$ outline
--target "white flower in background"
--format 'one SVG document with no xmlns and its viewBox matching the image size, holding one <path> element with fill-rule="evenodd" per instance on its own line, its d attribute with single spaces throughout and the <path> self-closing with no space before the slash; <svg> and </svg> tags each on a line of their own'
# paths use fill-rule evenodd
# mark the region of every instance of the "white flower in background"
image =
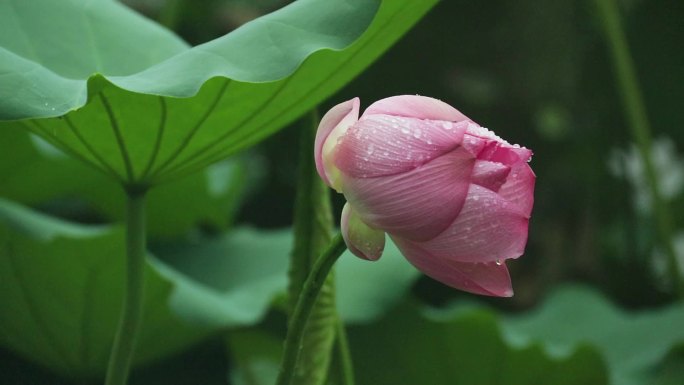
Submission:
<svg viewBox="0 0 684 385">
<path fill-rule="evenodd" d="M 608 165 L 611 172 L 618 177 L 625 178 L 632 185 L 634 192 L 634 205 L 641 212 L 647 213 L 651 211 L 651 194 L 645 174 L 641 155 L 636 146 L 632 145 L 628 150 L 614 149 L 611 153 Z M 684 188 L 684 159 L 678 155 L 675 144 L 669 137 L 659 137 L 652 143 L 652 158 L 658 177 L 660 191 L 664 198 L 670 199 L 681 193 Z"/>
</svg>

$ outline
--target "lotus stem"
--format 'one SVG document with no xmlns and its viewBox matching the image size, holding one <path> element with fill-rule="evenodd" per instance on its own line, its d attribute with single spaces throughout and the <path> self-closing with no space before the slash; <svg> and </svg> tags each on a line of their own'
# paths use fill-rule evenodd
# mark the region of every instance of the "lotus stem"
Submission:
<svg viewBox="0 0 684 385">
<path fill-rule="evenodd" d="M 338 358 L 340 363 L 341 373 L 340 381 L 342 385 L 355 385 L 353 365 L 344 323 L 338 314 L 337 327 L 337 340 L 336 342 Z"/>
<path fill-rule="evenodd" d="M 623 108 L 633 136 L 641 156 L 652 199 L 652 207 L 658 233 L 659 243 L 667 258 L 668 268 L 673 291 L 680 299 L 684 297 L 684 284 L 682 280 L 680 268 L 672 238 L 673 228 L 673 219 L 666 200 L 661 192 L 658 174 L 652 159 L 652 138 L 650 125 L 647 115 L 645 106 L 638 83 L 633 61 L 629 49 L 628 43 L 621 25 L 620 13 L 615 0 L 595 0 L 607 43 L 609 47 L 617 83 L 622 99 Z"/>
<path fill-rule="evenodd" d="M 145 203 L 146 189 L 132 189 L 127 189 L 126 246 L 126 283 L 122 310 L 111 353 L 107 370 L 105 385 L 126 385 L 136 345 L 142 318 L 146 245 L 145 224 Z"/>
<path fill-rule="evenodd" d="M 317 298 L 326 279 L 333 265 L 346 249 L 346 246 L 341 234 L 337 234 L 331 241 L 327 248 L 318 259 L 310 271 L 300 293 L 295 307 L 291 317 L 285 343 L 284 354 L 276 384 L 279 385 L 290 385 L 294 376 L 297 365 L 299 354 L 302 347 L 302 341 L 306 325 Z"/>
</svg>

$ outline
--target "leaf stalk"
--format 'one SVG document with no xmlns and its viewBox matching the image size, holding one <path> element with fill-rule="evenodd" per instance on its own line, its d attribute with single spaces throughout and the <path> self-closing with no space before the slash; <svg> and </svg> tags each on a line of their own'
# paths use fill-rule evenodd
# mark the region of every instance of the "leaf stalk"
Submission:
<svg viewBox="0 0 684 385">
<path fill-rule="evenodd" d="M 142 319 L 143 307 L 146 244 L 145 221 L 145 200 L 147 189 L 136 186 L 127 189 L 126 244 L 126 283 L 122 311 L 109 360 L 106 377 L 105 385 L 125 385 L 128 378 Z"/>
</svg>

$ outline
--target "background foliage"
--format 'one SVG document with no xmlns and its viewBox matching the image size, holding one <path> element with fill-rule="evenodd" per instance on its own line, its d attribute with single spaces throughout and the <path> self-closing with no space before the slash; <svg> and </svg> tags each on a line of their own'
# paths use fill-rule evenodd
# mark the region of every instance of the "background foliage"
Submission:
<svg viewBox="0 0 684 385">
<path fill-rule="evenodd" d="M 321 110 L 357 95 L 364 104 L 394 94 L 421 94 L 441 98 L 510 141 L 534 149 L 533 167 L 537 175 L 536 199 L 526 256 L 510 264 L 516 295 L 511 299 L 477 298 L 445 287 L 416 273 L 394 249 L 373 265 L 344 255 L 337 269 L 338 308 L 347 325 L 359 384 L 678 384 L 684 382 L 684 306 L 671 297 L 662 253 L 658 250 L 644 176 L 623 113 L 593 2 L 562 0 L 552 2 L 499 0 L 486 2 L 443 1 L 381 59 L 321 106 Z M 244 152 L 152 191 L 150 198 L 150 252 L 147 324 L 158 326 L 144 330 L 132 384 L 270 384 L 274 377 L 284 334 L 287 255 L 291 247 L 292 212 L 295 194 L 298 130 L 307 123 L 297 122 Z M 106 176 L 68 157 L 21 129 L 0 129 L 0 371 L 2 384 L 99 384 L 108 341 L 118 309 L 118 279 L 121 273 L 123 196 Z M 683 3 L 660 0 L 626 0 L 619 3 L 655 137 L 654 156 L 662 186 L 676 222 L 675 241 L 684 262 L 684 159 L 684 114 L 680 105 L 684 98 Z M 129 0 L 125 3 L 170 27 L 192 46 L 220 36 L 246 21 L 284 5 L 281 0 L 239 1 Z M 338 195 L 333 202 L 338 215 L 342 204 Z"/>
</svg>

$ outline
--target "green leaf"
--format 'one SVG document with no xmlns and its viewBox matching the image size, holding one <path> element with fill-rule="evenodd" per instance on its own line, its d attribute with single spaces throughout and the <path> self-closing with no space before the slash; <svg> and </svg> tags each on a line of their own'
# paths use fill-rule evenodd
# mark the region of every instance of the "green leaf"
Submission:
<svg viewBox="0 0 684 385">
<path fill-rule="evenodd" d="M 192 243 L 182 242 L 169 242 L 156 245 L 153 250 L 164 262 L 175 270 L 182 272 L 203 285 L 218 291 L 226 290 L 237 284 L 248 285 L 252 279 L 258 279 L 263 284 L 271 285 L 279 294 L 285 294 L 289 261 L 288 257 L 293 244 L 291 230 L 263 231 L 241 229 L 213 239 L 200 239 Z M 384 313 L 406 295 L 410 286 L 421 274 L 406 261 L 392 242 L 388 240 L 385 253 L 378 262 L 361 261 L 347 250 L 335 265 L 337 302 L 339 313 L 344 321 L 350 323 L 360 323 L 372 321 Z M 219 316 L 215 324 L 222 324 Z"/>
<path fill-rule="evenodd" d="M 634 384 L 651 383 L 647 379 L 673 348 L 684 343 L 684 330 L 681 326 L 684 321 L 684 304 L 676 304 L 665 308 L 639 312 L 626 312 L 617 308 L 593 290 L 581 287 L 567 287 L 553 293 L 541 308 L 535 312 L 518 317 L 511 317 L 504 325 L 507 333 L 513 340 L 541 340 L 550 352 L 564 354 L 582 344 L 590 344 L 602 353 L 611 371 L 612 382 L 618 384 Z"/>
<path fill-rule="evenodd" d="M 122 228 L 107 226 L 86 226 L 66 222 L 33 212 L 8 201 L 0 200 L 0 325 L 0 343 L 23 356 L 64 375 L 72 377 L 100 377 L 104 371 L 122 301 L 121 283 L 124 277 L 124 233 Z M 267 270 L 272 256 L 256 247 L 254 231 L 243 230 L 224 240 L 225 248 L 236 254 L 220 254 L 220 262 L 207 266 L 223 284 L 212 287 L 193 279 L 195 272 L 189 266 L 187 272 L 182 272 L 154 258 L 148 258 L 143 327 L 135 359 L 137 364 L 147 363 L 183 349 L 220 328 L 253 324 L 263 316 L 274 296 L 280 294 L 285 284 L 285 274 L 273 275 Z M 249 266 L 245 261 L 260 261 Z"/>
<path fill-rule="evenodd" d="M 193 243 L 174 242 L 161 244 L 154 248 L 155 253 L 163 257 L 163 263 L 154 264 L 171 279 L 187 277 L 169 303 L 175 312 L 193 323 L 218 328 L 234 325 L 236 317 L 243 324 L 254 322 L 260 318 L 276 296 L 281 296 L 285 293 L 288 248 L 283 246 L 291 245 L 291 233 L 287 231 L 258 231 L 242 227 L 214 239 L 200 239 Z M 207 296 L 207 292 L 220 293 L 221 295 Z"/>
<path fill-rule="evenodd" d="M 468 307 L 446 313 L 421 312 L 418 307 L 404 305 L 389 313 L 379 322 L 350 330 L 352 351 L 357 370 L 359 383 L 408 385 L 419 384 L 443 385 L 473 384 L 520 385 L 531 384 L 607 384 L 607 375 L 599 354 L 593 349 L 585 346 L 579 347 L 563 357 L 555 357 L 547 354 L 539 344 L 511 344 L 501 334 L 501 323 L 497 314 L 489 310 Z"/>
<path fill-rule="evenodd" d="M 227 343 L 235 369 L 230 372 L 230 383 L 236 385 L 270 385 L 275 383 L 279 369 L 279 364 L 282 353 L 283 337 L 270 334 L 254 328 L 250 328 L 227 333 Z"/>
<path fill-rule="evenodd" d="M 0 120 L 24 120 L 1 124 L 27 127 L 80 159 L 94 165 L 117 180 L 127 183 L 156 183 L 191 172 L 253 144 L 286 125 L 341 87 L 373 61 L 434 5 L 435 1 L 385 0 L 376 15 L 377 2 L 370 0 L 321 1 L 301 0 L 249 23 L 227 35 L 197 47 L 189 48 L 173 35 L 115 2 L 101 1 L 94 6 L 88 1 L 71 0 L 57 3 L 49 0 L 20 1 L 10 0 L 0 6 L 0 75 L 8 86 L 0 89 Z"/>
<path fill-rule="evenodd" d="M 335 267 L 337 291 L 337 307 L 344 321 L 348 323 L 365 323 L 374 321 L 395 305 L 408 293 L 411 286 L 422 275 L 419 271 L 409 264 L 392 241 L 388 238 L 385 247 L 385 251 L 379 260 L 373 262 L 361 259 L 348 252 L 340 258 Z"/>
<path fill-rule="evenodd" d="M 428 384 L 433 385 L 529 385 L 546 384 L 561 385 L 608 384 L 607 372 L 599 353 L 591 347 L 580 346 L 563 356 L 549 355 L 539 343 L 529 344 L 510 341 L 502 334 L 500 316 L 491 310 L 462 306 L 456 311 L 428 311 L 418 306 L 404 303 L 374 323 L 351 327 L 349 333 L 358 384 L 401 385 Z M 231 375 L 236 384 L 266 385 L 273 383 L 275 376 L 273 369 L 277 365 L 281 353 L 279 336 L 265 331 L 252 328 L 228 332 L 228 344 L 236 369 Z"/>
<path fill-rule="evenodd" d="M 67 222 L 37 213 L 0 198 L 0 315 L 0 329 L 0 343 L 33 361 L 69 376 L 99 376 L 104 369 L 121 303 L 121 284 L 124 272 L 124 231 L 118 226 L 88 226 Z M 224 328 L 252 324 L 260 320 L 276 297 L 283 296 L 286 290 L 288 255 L 292 245 L 291 232 L 283 230 L 267 232 L 248 229 L 238 229 L 214 239 L 203 239 L 193 243 L 166 243 L 153 249 L 162 259 L 148 258 L 145 316 L 136 362 L 141 365 L 185 348 L 213 331 Z M 410 265 L 391 249 L 380 261 L 359 266 L 356 257 L 348 253 L 340 259 L 337 284 L 343 318 L 358 322 L 368 319 L 360 313 L 373 307 L 375 317 L 404 295 L 404 290 L 418 275 Z M 369 282 L 358 282 L 359 273 Z M 360 283 L 367 291 L 357 291 Z M 357 269 L 368 268 L 368 273 Z"/>
<path fill-rule="evenodd" d="M 111 221 L 124 221 L 125 196 L 120 187 L 97 171 L 67 156 L 47 143 L 23 130 L 9 129 L 0 131 L 0 144 L 9 151 L 0 151 L 0 196 L 28 205 L 53 206 L 55 201 L 66 204 L 65 214 L 73 215 L 81 210 L 88 216 L 88 208 L 94 209 L 96 215 Z M 153 189 L 148 195 L 148 233 L 151 238 L 165 238 L 184 234 L 199 224 L 222 230 L 230 225 L 243 196 L 253 183 L 254 175 L 259 175 L 258 165 L 246 156 L 239 158 L 233 158 L 211 165 L 203 171 Z M 84 208 L 76 210 L 80 202 Z"/>
</svg>

